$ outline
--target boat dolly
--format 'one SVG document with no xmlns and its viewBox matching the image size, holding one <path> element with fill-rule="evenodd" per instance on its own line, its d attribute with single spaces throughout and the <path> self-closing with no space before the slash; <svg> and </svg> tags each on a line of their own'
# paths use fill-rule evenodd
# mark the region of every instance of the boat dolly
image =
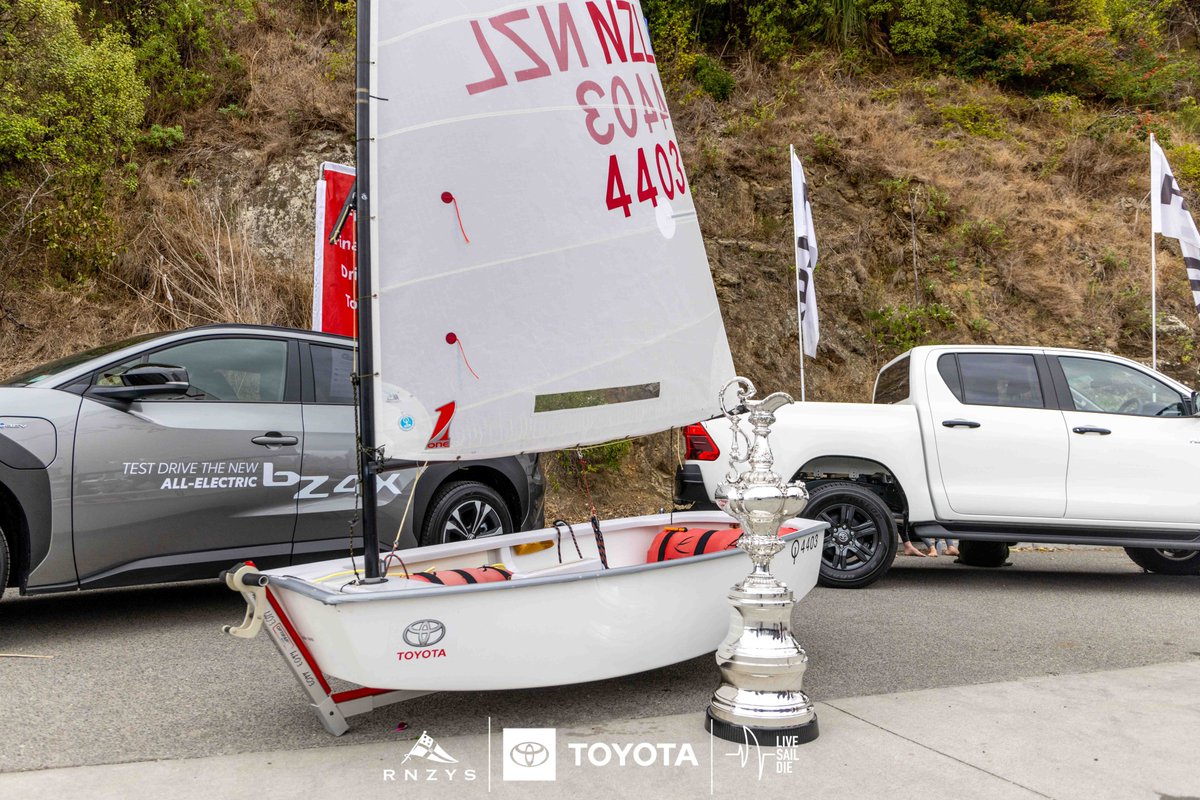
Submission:
<svg viewBox="0 0 1200 800">
<path fill-rule="evenodd" d="M 229 588 L 241 593 L 247 604 L 246 616 L 239 626 L 223 626 L 223 632 L 239 638 L 252 639 L 264 628 L 310 702 L 310 707 L 328 732 L 338 737 L 349 729 L 348 717 L 369 713 L 378 708 L 423 696 L 432 692 L 380 689 L 361 687 L 335 692 L 289 617 L 269 589 L 269 580 L 249 560 L 236 569 L 222 572 L 221 577 Z"/>
</svg>

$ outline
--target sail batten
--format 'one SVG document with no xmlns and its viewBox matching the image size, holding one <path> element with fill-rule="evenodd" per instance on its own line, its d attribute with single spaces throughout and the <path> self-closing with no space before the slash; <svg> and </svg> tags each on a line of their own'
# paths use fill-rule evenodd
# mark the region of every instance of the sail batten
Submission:
<svg viewBox="0 0 1200 800">
<path fill-rule="evenodd" d="M 373 234 L 377 381 L 376 441 L 388 457 L 418 460 L 477 458 L 595 443 L 663 430 L 716 413 L 717 392 L 734 373 L 686 174 L 639 4 L 605 0 L 526 3 L 462 0 L 451 9 L 432 1 L 380 4 L 372 100 Z"/>
</svg>

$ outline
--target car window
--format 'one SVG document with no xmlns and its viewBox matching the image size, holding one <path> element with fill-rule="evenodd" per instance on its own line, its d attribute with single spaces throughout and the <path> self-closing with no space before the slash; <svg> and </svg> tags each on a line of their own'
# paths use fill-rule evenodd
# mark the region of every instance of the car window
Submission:
<svg viewBox="0 0 1200 800">
<path fill-rule="evenodd" d="M 351 379 L 354 367 L 354 351 L 348 348 L 310 345 L 310 350 L 314 380 L 314 398 L 316 403 L 327 404 L 354 404 L 354 394 Z"/>
<path fill-rule="evenodd" d="M 1184 398 L 1170 386 L 1132 367 L 1099 359 L 1061 356 L 1059 361 L 1067 381 L 1076 410 L 1098 413 L 1112 413 L 1142 416 L 1182 416 L 1185 412 Z"/>
<path fill-rule="evenodd" d="M 962 383 L 963 401 L 968 404 L 1033 408 L 1044 408 L 1045 404 L 1034 356 L 1022 354 L 964 353 L 958 355 L 958 360 Z"/>
<path fill-rule="evenodd" d="M 220 338 L 185 343 L 153 352 L 105 370 L 96 377 L 96 385 L 121 385 L 120 374 L 138 363 L 153 363 L 184 367 L 188 372 L 190 387 L 185 399 L 224 402 L 282 402 L 284 398 L 288 347 L 286 341 L 260 338 Z"/>
<path fill-rule="evenodd" d="M 910 393 L 909 380 L 910 356 L 905 356 L 884 369 L 880 374 L 877 380 L 874 403 L 879 404 L 890 404 L 900 402 L 907 399 Z"/>
</svg>

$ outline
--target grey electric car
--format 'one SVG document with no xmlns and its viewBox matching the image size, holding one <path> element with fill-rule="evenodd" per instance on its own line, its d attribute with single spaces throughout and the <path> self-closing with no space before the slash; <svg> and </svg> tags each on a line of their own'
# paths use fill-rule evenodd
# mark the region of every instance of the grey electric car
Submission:
<svg viewBox="0 0 1200 800">
<path fill-rule="evenodd" d="M 279 327 L 216 325 L 125 340 L 50 363 L 0 382 L 0 585 L 34 593 L 212 577 L 230 563 L 250 559 L 265 568 L 344 555 L 349 549 L 356 485 L 352 339 Z M 400 547 L 487 536 L 543 525 L 543 482 L 536 455 L 477 461 L 428 465 L 413 486 L 416 469 L 399 469 L 378 475 L 380 540 L 387 547 L 399 536 Z"/>
</svg>

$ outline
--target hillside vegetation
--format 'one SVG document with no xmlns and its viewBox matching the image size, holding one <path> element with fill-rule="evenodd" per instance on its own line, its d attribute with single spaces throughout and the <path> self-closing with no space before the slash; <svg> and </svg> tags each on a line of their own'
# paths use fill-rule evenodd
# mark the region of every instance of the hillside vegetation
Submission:
<svg viewBox="0 0 1200 800">
<path fill-rule="evenodd" d="M 1160 139 L 1194 210 L 1200 207 L 1200 66 L 1196 50 L 1200 4 L 1193 0 L 1079 0 L 1075 2 L 976 2 L 972 0 L 644 0 L 695 197 L 737 367 L 763 389 L 799 392 L 787 148 L 794 144 L 808 171 L 821 256 L 815 279 L 822 318 L 821 351 L 808 365 L 808 399 L 867 401 L 877 367 L 909 346 L 931 342 L 1036 343 L 1105 349 L 1148 362 L 1150 345 L 1148 134 Z M 0 251 L 0 373 L 143 330 L 227 320 L 305 325 L 309 314 L 311 184 L 317 162 L 351 158 L 353 2 L 318 0 L 11 0 L 0 12 L 0 225 L 7 247 Z M 593 451 L 588 479 L 597 505 L 612 513 L 665 506 L 676 452 L 671 436 Z M 1177 248 L 1159 241 L 1160 368 L 1191 385 L 1200 385 L 1196 313 Z M 578 515 L 585 507 L 571 458 L 551 459 L 552 512 Z"/>
</svg>

